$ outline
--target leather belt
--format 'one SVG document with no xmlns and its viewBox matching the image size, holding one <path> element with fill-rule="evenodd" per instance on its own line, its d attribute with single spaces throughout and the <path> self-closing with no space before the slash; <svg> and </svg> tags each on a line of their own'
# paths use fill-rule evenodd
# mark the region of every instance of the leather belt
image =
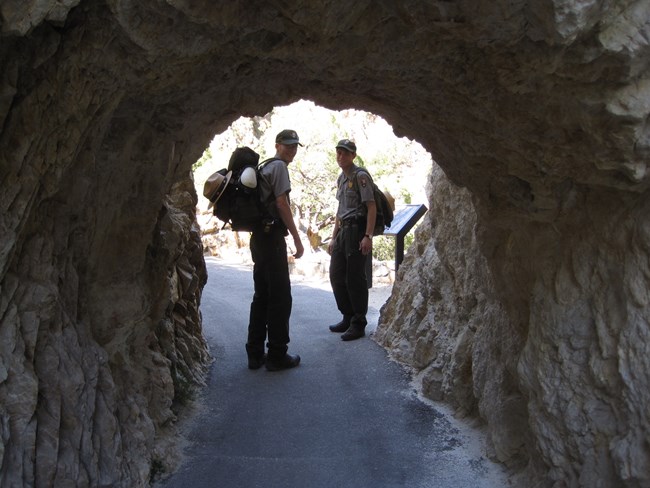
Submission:
<svg viewBox="0 0 650 488">
<path fill-rule="evenodd" d="M 358 226 L 359 222 L 360 221 L 356 218 L 349 218 L 351 219 L 347 219 L 341 222 L 341 227 L 345 227 Z"/>
</svg>

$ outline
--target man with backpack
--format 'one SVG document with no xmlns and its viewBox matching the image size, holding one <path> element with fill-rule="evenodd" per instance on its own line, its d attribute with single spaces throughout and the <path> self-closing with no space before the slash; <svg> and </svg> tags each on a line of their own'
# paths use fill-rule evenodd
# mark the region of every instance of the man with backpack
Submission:
<svg viewBox="0 0 650 488">
<path fill-rule="evenodd" d="M 292 130 L 283 130 L 276 137 L 276 156 L 261 166 L 260 193 L 263 202 L 271 201 L 268 210 L 273 220 L 253 230 L 250 241 L 251 256 L 254 263 L 253 277 L 254 281 L 254 294 L 250 309 L 250 315 L 246 348 L 248 357 L 248 368 L 259 369 L 264 363 L 268 371 L 277 371 L 296 367 L 300 362 L 300 355 L 288 355 L 289 331 L 289 320 L 291 312 L 292 300 L 285 236 L 289 234 L 293 237 L 296 252 L 293 256 L 297 259 L 303 255 L 304 249 L 290 207 L 289 194 L 291 190 L 288 166 L 293 160 L 300 144 L 297 133 Z M 265 354 L 265 342 L 267 338 L 268 354 Z"/>
<path fill-rule="evenodd" d="M 357 148 L 355 143 L 348 139 L 343 139 L 336 145 L 336 156 L 337 162 L 342 171 L 337 180 L 337 194 L 338 206 L 332 238 L 329 245 L 330 258 L 330 280 L 337 306 L 343 317 L 339 323 L 329 326 L 331 332 L 343 333 L 341 337 L 344 341 L 354 340 L 364 336 L 367 323 L 366 317 L 368 306 L 368 288 L 366 276 L 366 261 L 372 250 L 372 241 L 377 211 L 373 190 L 373 182 L 368 172 L 354 164 Z"/>
</svg>

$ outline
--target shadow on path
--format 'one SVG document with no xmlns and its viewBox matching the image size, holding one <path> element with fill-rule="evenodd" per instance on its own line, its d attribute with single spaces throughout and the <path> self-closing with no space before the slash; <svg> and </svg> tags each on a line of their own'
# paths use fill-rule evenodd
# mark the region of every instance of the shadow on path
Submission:
<svg viewBox="0 0 650 488">
<path fill-rule="evenodd" d="M 229 265 L 207 258 L 209 281 L 204 290 L 202 301 L 204 332 L 215 360 L 201 402 L 202 406 L 185 433 L 189 441 L 183 464 L 171 477 L 154 485 L 160 488 L 255 487 L 284 488 L 406 487 L 413 488 L 487 488 L 507 486 L 498 466 L 482 458 L 476 447 L 476 440 L 458 428 L 456 421 L 420 400 L 410 384 L 409 374 L 388 358 L 386 352 L 368 337 L 345 343 L 326 326 L 339 320 L 339 316 L 329 285 L 321 283 L 293 282 L 293 306 L 289 352 L 301 354 L 302 362 L 298 368 L 285 371 L 248 370 L 245 349 L 249 306 L 252 293 L 252 273 L 249 267 Z M 375 307 L 369 314 L 370 330 L 375 330 L 378 311 Z"/>
</svg>

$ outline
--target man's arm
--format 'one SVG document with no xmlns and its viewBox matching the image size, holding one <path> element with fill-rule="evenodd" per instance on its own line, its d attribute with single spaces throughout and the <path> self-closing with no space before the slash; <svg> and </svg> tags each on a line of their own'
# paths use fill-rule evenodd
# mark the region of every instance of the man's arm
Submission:
<svg viewBox="0 0 650 488">
<path fill-rule="evenodd" d="M 366 201 L 367 211 L 367 216 L 365 234 L 363 238 L 360 243 L 359 249 L 361 250 L 362 254 L 366 255 L 372 251 L 372 239 L 376 218 L 376 204 L 374 200 Z"/>
<path fill-rule="evenodd" d="M 335 239 L 339 231 L 339 221 L 338 217 L 335 216 L 335 222 L 334 227 L 330 241 L 328 245 L 328 251 L 330 255 L 332 252 L 332 248 L 334 244 Z"/>
<path fill-rule="evenodd" d="M 286 227 L 293 238 L 296 249 L 294 256 L 297 259 L 301 257 L 304 253 L 304 248 L 300 239 L 300 237 L 292 215 L 286 192 L 276 198 L 276 206 L 280 217 Z"/>
</svg>

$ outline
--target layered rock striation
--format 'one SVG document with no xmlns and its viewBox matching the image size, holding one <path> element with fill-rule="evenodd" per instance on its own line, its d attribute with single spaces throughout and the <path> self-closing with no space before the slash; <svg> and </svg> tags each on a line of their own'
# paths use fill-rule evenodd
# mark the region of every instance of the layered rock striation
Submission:
<svg viewBox="0 0 650 488">
<path fill-rule="evenodd" d="M 650 483 L 648 261 L 650 238 L 647 165 L 650 159 L 649 4 L 646 0 L 501 2 L 490 1 L 326 2 L 235 1 L 219 6 L 207 1 L 0 1 L 0 483 L 4 486 L 144 486 L 163 456 L 155 448 L 195 385 L 200 385 L 210 357 L 200 331 L 200 295 L 206 279 L 189 170 L 213 135 L 240 115 L 264 114 L 274 106 L 306 97 L 331 109 L 355 107 L 383 115 L 399 133 L 421 141 L 441 167 L 432 172 L 429 213 L 384 310 L 376 338 L 417 372 L 426 393 L 488 423 L 493 455 L 518 471 L 522 485 L 645 487 Z"/>
</svg>

